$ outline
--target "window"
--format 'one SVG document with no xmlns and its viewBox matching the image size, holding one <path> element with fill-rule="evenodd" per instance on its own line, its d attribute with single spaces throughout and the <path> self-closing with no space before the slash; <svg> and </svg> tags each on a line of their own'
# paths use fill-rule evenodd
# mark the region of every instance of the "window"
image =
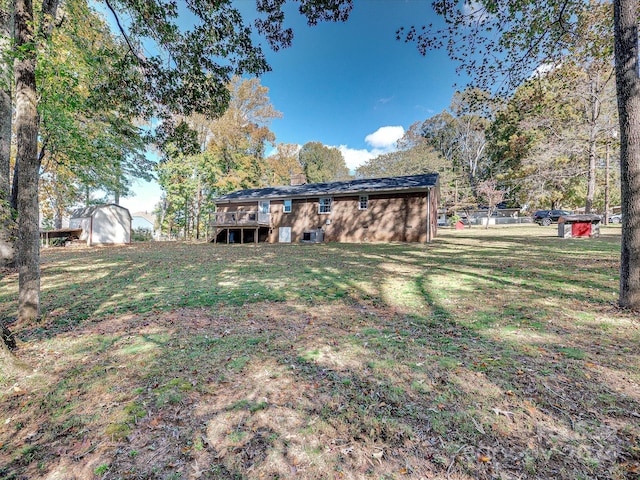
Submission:
<svg viewBox="0 0 640 480">
<path fill-rule="evenodd" d="M 259 213 L 264 214 L 268 214 L 270 210 L 270 202 L 271 201 L 268 200 L 264 201 L 259 201 L 258 204 L 258 209 Z"/>
<path fill-rule="evenodd" d="M 359 210 L 364 210 L 368 209 L 368 199 L 369 201 L 368 195 L 360 195 L 359 198 Z"/>
<path fill-rule="evenodd" d="M 292 210 L 292 200 L 288 199 L 289 200 L 284 200 L 283 207 L 283 213 L 290 213 Z"/>
<path fill-rule="evenodd" d="M 319 199 L 319 213 L 322 214 L 326 214 L 331 213 L 331 209 L 332 199 L 329 197 L 323 197 Z"/>
</svg>

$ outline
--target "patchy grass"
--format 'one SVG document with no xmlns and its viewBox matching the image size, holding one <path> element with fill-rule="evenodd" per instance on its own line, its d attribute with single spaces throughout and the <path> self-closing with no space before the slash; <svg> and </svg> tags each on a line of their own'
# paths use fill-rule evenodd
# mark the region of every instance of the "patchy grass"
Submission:
<svg viewBox="0 0 640 480">
<path fill-rule="evenodd" d="M 0 374 L 0 477 L 8 479 L 61 478 L 217 478 L 389 479 L 394 478 L 637 478 L 640 466 L 640 324 L 636 316 L 615 307 L 619 275 L 619 229 L 607 228 L 598 240 L 557 239 L 554 228 L 517 227 L 444 231 L 432 245 L 227 245 L 152 243 L 110 248 L 48 249 L 42 254 L 42 320 L 11 326 L 19 339 L 19 357 L 38 369 L 27 379 Z M 10 319 L 15 308 L 17 277 L 7 272 L 0 282 L 0 314 Z"/>
</svg>

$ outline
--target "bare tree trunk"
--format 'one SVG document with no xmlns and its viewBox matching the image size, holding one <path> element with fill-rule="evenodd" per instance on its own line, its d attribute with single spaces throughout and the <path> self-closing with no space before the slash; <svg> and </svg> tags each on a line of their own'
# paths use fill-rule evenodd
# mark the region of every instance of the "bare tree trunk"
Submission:
<svg viewBox="0 0 640 480">
<path fill-rule="evenodd" d="M 606 142 L 605 165 L 605 174 L 604 197 L 604 223 L 606 226 L 609 222 L 610 208 L 610 177 L 609 179 L 610 171 L 610 149 L 609 138 Z"/>
<path fill-rule="evenodd" d="M 38 194 L 39 172 L 41 159 L 38 153 L 38 120 L 36 82 L 35 72 L 37 51 L 34 27 L 34 13 L 32 0 L 14 0 L 14 31 L 15 49 L 19 54 L 14 62 L 14 71 L 16 87 L 16 153 L 17 173 L 18 247 L 17 260 L 19 271 L 18 320 L 30 320 L 38 317 L 40 308 L 40 267 Z M 54 18 L 57 10 L 58 0 L 43 0 L 42 6 L 39 37 L 44 40 L 51 34 Z"/>
<path fill-rule="evenodd" d="M 196 215 L 195 219 L 196 227 L 195 225 L 196 237 L 197 241 L 200 237 L 201 221 L 201 213 L 202 195 L 201 180 L 198 176 L 197 198 L 196 207 Z"/>
<path fill-rule="evenodd" d="M 190 222 L 188 207 L 188 199 L 185 195 L 184 200 L 185 204 L 184 209 L 184 238 L 185 242 L 188 238 L 189 230 L 189 220 Z"/>
<path fill-rule="evenodd" d="M 14 165 L 11 191 L 10 204 L 13 209 L 17 211 L 18 199 L 17 201 L 18 187 L 18 176 L 19 178 L 18 169 L 18 162 L 16 157 Z"/>
<path fill-rule="evenodd" d="M 33 7 L 32 0 L 15 0 L 15 31 L 16 49 L 22 53 L 15 61 L 14 67 L 16 86 L 16 130 L 18 174 L 18 257 L 19 275 L 18 320 L 30 320 L 38 317 L 40 305 L 39 225 L 38 210 L 38 190 L 39 164 L 37 143 L 38 123 L 35 70 L 36 54 L 35 44 Z"/>
<path fill-rule="evenodd" d="M 53 208 L 54 206 L 54 229 L 61 229 L 63 224 L 63 219 L 66 212 L 64 205 L 64 200 L 60 198 L 65 194 L 60 192 L 55 189 L 54 192 L 55 192 L 53 197 L 54 201 Z"/>
<path fill-rule="evenodd" d="M 166 197 L 164 197 L 163 199 L 162 197 L 162 202 L 159 221 L 158 228 L 160 235 L 162 235 L 165 218 L 168 207 L 168 203 Z"/>
<path fill-rule="evenodd" d="M 10 267 L 15 265 L 16 257 L 15 243 L 16 237 L 16 226 L 11 205 L 10 159 L 12 126 L 12 63 L 5 59 L 0 65 L 0 195 L 0 266 Z M 13 19 L 13 12 L 10 0 L 4 0 L 0 5 L 0 54 L 5 54 L 10 49 L 13 29 L 12 25 Z"/>
<path fill-rule="evenodd" d="M 621 183 L 622 231 L 621 254 L 620 289 L 619 306 L 640 311 L 640 82 L 638 57 L 639 53 L 638 42 L 638 0 L 614 0 L 615 68 L 621 142 L 620 156 L 621 168 Z"/>
<path fill-rule="evenodd" d="M 590 136 L 589 143 L 588 166 L 588 172 L 587 191 L 585 205 L 585 213 L 587 214 L 591 213 L 593 206 L 595 196 L 596 180 L 596 161 L 597 157 L 596 146 L 596 138 L 593 126 Z"/>
<path fill-rule="evenodd" d="M 12 76 L 12 63 L 4 59 L 0 65 L 0 225 L 0 266 L 7 267 L 14 266 L 16 259 L 16 223 L 14 219 L 11 199 L 10 162 L 12 123 L 12 100 L 11 96 Z M 5 375 L 12 375 L 20 364 L 14 355 L 9 351 L 16 348 L 14 337 L 4 322 L 0 320 L 0 364 Z M 10 48 L 13 35 L 13 9 L 11 0 L 3 0 L 0 6 L 0 54 L 5 55 Z"/>
<path fill-rule="evenodd" d="M 598 127 L 597 122 L 600 112 L 600 102 L 598 89 L 596 80 L 592 79 L 591 84 L 590 106 L 589 119 L 589 134 L 588 173 L 587 192 L 585 206 L 585 214 L 591 213 L 595 197 L 596 181 L 597 139 Z"/>
</svg>

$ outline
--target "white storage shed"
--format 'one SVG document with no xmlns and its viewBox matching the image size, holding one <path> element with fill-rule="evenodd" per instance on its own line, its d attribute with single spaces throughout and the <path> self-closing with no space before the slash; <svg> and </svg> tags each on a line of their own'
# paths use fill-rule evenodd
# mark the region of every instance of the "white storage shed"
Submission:
<svg viewBox="0 0 640 480">
<path fill-rule="evenodd" d="M 132 218 L 128 209 L 115 204 L 103 204 L 79 209 L 72 212 L 69 224 L 69 228 L 82 228 L 82 233 L 79 239 L 85 241 L 88 246 L 107 244 L 123 244 L 131 242 Z"/>
</svg>

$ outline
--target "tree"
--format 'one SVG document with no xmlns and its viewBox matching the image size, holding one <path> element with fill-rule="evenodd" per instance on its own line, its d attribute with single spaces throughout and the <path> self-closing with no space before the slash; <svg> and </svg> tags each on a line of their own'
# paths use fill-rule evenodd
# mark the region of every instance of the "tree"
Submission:
<svg viewBox="0 0 640 480">
<path fill-rule="evenodd" d="M 99 82 L 107 81 L 103 69 L 112 57 L 122 56 L 108 29 L 83 1 L 67 1 L 59 11 L 60 15 L 71 20 L 59 22 L 60 26 L 54 30 L 54 18 L 58 11 L 58 0 L 50 0 L 42 3 L 42 9 L 34 25 L 33 7 L 30 2 L 16 2 L 16 115 L 18 226 L 20 280 L 18 314 L 19 319 L 32 319 L 39 313 L 39 282 L 38 181 L 43 159 L 51 166 L 62 160 L 82 181 L 83 171 L 85 183 L 91 174 L 101 179 L 94 186 L 116 189 L 121 193 L 122 179 L 126 172 L 138 166 L 147 169 L 142 152 L 141 132 L 131 124 L 131 115 L 121 115 L 122 103 L 112 102 L 107 106 L 101 104 L 96 92 Z M 38 91 L 36 96 L 36 77 L 39 82 Z"/>
<path fill-rule="evenodd" d="M 598 2 L 585 0 L 551 0 L 543 4 L 530 0 L 517 3 L 488 1 L 484 0 L 459 5 L 446 0 L 437 0 L 433 5 L 436 13 L 446 21 L 442 28 L 411 28 L 398 30 L 398 38 L 415 43 L 422 54 L 433 48 L 446 48 L 450 57 L 458 63 L 459 69 L 473 77 L 480 86 L 496 85 L 503 91 L 509 91 L 528 78 L 535 69 L 542 66 L 559 65 L 565 60 L 579 34 L 579 18 Z M 638 0 L 613 0 L 616 92 L 619 112 L 622 210 L 624 216 L 622 236 L 619 304 L 624 307 L 640 311 L 640 188 L 636 179 L 640 178 L 640 79 L 638 75 Z M 593 53 L 609 59 L 610 52 L 606 50 L 598 52 L 596 44 Z"/>
<path fill-rule="evenodd" d="M 43 223 L 50 228 L 61 229 L 63 217 L 70 207 L 78 203 L 79 195 L 75 173 L 61 164 L 52 163 L 44 167 L 44 173 L 41 175 L 39 188 L 40 198 L 40 207 L 43 218 Z"/>
<path fill-rule="evenodd" d="M 266 158 L 266 184 L 269 186 L 290 185 L 292 178 L 303 173 L 303 169 L 298 159 L 300 149 L 299 145 L 279 143 L 277 147 L 276 153 Z"/>
<path fill-rule="evenodd" d="M 219 119 L 209 119 L 197 113 L 180 119 L 196 133 L 197 151 L 185 153 L 179 148 L 167 149 L 158 167 L 160 184 L 165 192 L 165 198 L 162 224 L 183 230 L 184 238 L 199 238 L 204 232 L 202 215 L 213 210 L 213 198 L 233 190 L 264 186 L 267 175 L 267 163 L 264 159 L 265 146 L 276 139 L 268 126 L 271 120 L 280 116 L 270 103 L 267 88 L 260 85 L 259 80 L 234 77 L 228 86 L 231 95 L 228 109 Z"/>
<path fill-rule="evenodd" d="M 489 179 L 491 180 L 485 180 L 480 183 L 477 188 L 479 199 L 485 203 L 487 208 L 486 223 L 485 228 L 489 228 L 489 221 L 493 214 L 497 209 L 497 205 L 504 200 L 505 193 L 504 190 L 499 189 L 495 180 Z"/>
<path fill-rule="evenodd" d="M 576 188 L 583 180 L 586 171 L 584 163 L 585 143 L 578 126 L 581 116 L 575 107 L 576 101 L 570 102 L 568 96 L 571 89 L 565 88 L 566 82 L 561 76 L 545 75 L 526 82 L 516 90 L 504 107 L 498 112 L 488 131 L 489 176 L 497 179 L 510 190 L 510 195 L 520 204 L 530 208 L 543 207 L 559 208 L 573 197 Z M 584 196 L 578 201 L 584 201 Z"/>
<path fill-rule="evenodd" d="M 446 161 L 429 145 L 424 141 L 420 144 L 378 156 L 367 161 L 356 169 L 356 177 L 361 178 L 376 178 L 392 176 L 414 175 L 427 173 L 442 172 L 447 168 Z"/>
<path fill-rule="evenodd" d="M 470 209 L 477 207 L 476 194 L 477 183 L 486 175 L 487 166 L 485 129 L 489 121 L 481 115 L 486 115 L 486 108 L 473 100 L 473 92 L 468 92 L 457 92 L 452 100 L 451 111 L 445 111 L 411 126 L 403 138 L 399 142 L 399 146 L 423 143 L 433 148 L 442 159 L 443 164 L 439 171 L 442 203 L 450 214 L 454 214 L 460 209 L 468 213 Z"/>
<path fill-rule="evenodd" d="M 563 77 L 569 93 L 569 102 L 577 104 L 580 113 L 579 120 L 584 131 L 584 141 L 588 168 L 585 204 L 585 213 L 591 213 L 596 194 L 597 160 L 597 147 L 603 136 L 607 138 L 612 134 L 607 121 L 612 115 L 606 110 L 612 110 L 613 104 L 613 65 L 611 61 L 613 51 L 611 6 L 607 3 L 592 2 L 577 19 L 576 26 L 577 35 L 571 47 L 567 61 L 552 73 Z"/>
<path fill-rule="evenodd" d="M 233 190 L 261 187 L 265 181 L 265 169 L 264 156 L 266 144 L 275 142 L 275 136 L 269 128 L 271 120 L 281 117 L 281 113 L 274 109 L 268 97 L 268 88 L 261 85 L 257 78 L 247 80 L 234 76 L 229 87 L 231 98 L 227 111 L 210 125 L 212 135 L 206 149 L 215 161 L 219 170 L 219 174 L 214 186 L 217 193 L 227 193 Z"/>
<path fill-rule="evenodd" d="M 201 194 L 199 179 L 201 155 L 186 155 L 176 154 L 161 162 L 158 167 L 158 180 L 164 191 L 165 206 L 163 213 L 163 223 L 170 219 L 170 227 L 168 231 L 170 236 L 177 233 L 174 228 L 182 230 L 184 239 L 188 238 L 192 229 L 193 220 L 198 214 L 196 204 Z"/>
<path fill-rule="evenodd" d="M 14 265 L 16 258 L 15 246 L 16 226 L 14 216 L 17 201 L 11 196 L 10 173 L 10 162 L 12 123 L 12 68 L 9 55 L 4 55 L 0 60 L 0 226 L 0 266 L 6 267 Z M 12 39 L 12 26 L 13 18 L 10 0 L 3 0 L 0 4 L 0 52 L 8 52 Z"/>
<path fill-rule="evenodd" d="M 349 179 L 351 176 L 341 153 L 337 148 L 325 146 L 319 142 L 307 142 L 301 149 L 299 153 L 299 161 L 306 176 L 307 182 L 312 183 L 319 183 L 336 181 Z"/>
<path fill-rule="evenodd" d="M 177 145 L 193 137 L 183 124 L 175 125 L 172 120 L 176 114 L 186 116 L 194 112 L 213 117 L 220 115 L 227 107 L 229 96 L 226 85 L 232 74 L 261 74 L 269 69 L 260 48 L 251 41 L 251 30 L 245 26 L 239 13 L 229 1 L 215 2 L 197 0 L 181 3 L 164 1 L 140 2 L 136 0 L 105 0 L 105 4 L 114 16 L 121 34 L 128 47 L 127 54 L 108 64 L 108 80 L 95 90 L 105 107 L 114 103 L 128 105 L 128 115 L 143 119 L 162 119 L 155 138 L 160 143 L 170 140 Z M 38 209 L 38 188 L 41 158 L 38 154 L 38 99 L 36 89 L 36 58 L 52 36 L 59 0 L 43 0 L 35 16 L 32 0 L 14 0 L 13 67 L 15 82 L 16 178 L 16 205 L 18 216 L 17 234 L 19 278 L 18 319 L 29 320 L 39 316 L 40 290 Z M 283 1 L 260 0 L 256 8 L 267 17 L 256 22 L 256 27 L 275 49 L 291 44 L 293 33 L 283 27 Z M 351 0 L 330 3 L 314 0 L 301 0 L 299 9 L 312 25 L 322 20 L 346 20 L 351 9 Z M 192 30 L 181 30 L 176 23 L 182 6 L 197 20 Z M 3 2 L 2 23 L 11 17 L 10 4 Z M 7 224 L 1 224 L 0 242 L 11 237 Z M 142 46 L 143 42 L 148 51 L 158 55 L 144 56 Z M 2 45 L 6 47 L 6 29 L 2 28 Z M 119 18 L 127 14 L 128 22 L 125 28 Z M 0 182 L 4 182 L 4 160 L 2 160 Z M 7 352 L 4 340 L 0 345 L 0 354 Z M 0 133 L 6 139 L 6 127 L 2 127 Z"/>
<path fill-rule="evenodd" d="M 640 83 L 638 62 L 640 51 L 638 44 L 638 0 L 614 0 L 615 67 L 620 131 L 621 192 L 623 223 L 621 250 L 620 295 L 619 302 L 622 307 L 640 310 L 640 186 L 638 182 L 640 175 Z"/>
<path fill-rule="evenodd" d="M 53 19 L 56 13 L 58 4 L 57 0 L 43 0 L 40 22 L 37 32 L 31 0 L 15 0 L 15 44 L 16 58 L 14 64 L 16 98 L 15 107 L 17 181 L 18 241 L 19 290 L 18 299 L 18 320 L 29 320 L 39 316 L 40 300 L 39 296 L 40 288 L 39 241 L 38 218 L 38 183 L 40 163 L 38 153 L 38 122 L 36 80 L 36 58 L 38 38 L 46 39 L 50 37 Z"/>
<path fill-rule="evenodd" d="M 448 162 L 456 177 L 456 182 L 460 184 L 468 184 L 474 192 L 477 185 L 487 174 L 487 158 L 486 151 L 487 141 L 485 132 L 489 125 L 493 109 L 486 92 L 470 89 L 455 93 L 448 111 L 444 111 L 426 120 L 420 125 L 411 126 L 410 130 L 415 130 L 415 134 L 422 137 Z"/>
<path fill-rule="evenodd" d="M 158 132 L 160 140 L 175 137 L 186 131 L 170 122 L 174 114 L 188 115 L 195 111 L 211 116 L 219 115 L 226 109 L 229 97 L 226 86 L 231 74 L 251 73 L 260 74 L 268 69 L 261 51 L 250 39 L 251 30 L 245 27 L 237 10 L 228 2 L 213 3 L 198 0 L 185 5 L 198 21 L 192 30 L 181 31 L 177 25 L 179 8 L 175 2 L 138 2 L 134 0 L 106 0 L 106 4 L 115 17 L 121 33 L 128 46 L 128 53 L 110 65 L 108 80 L 96 90 L 105 104 L 127 102 L 129 113 L 142 118 L 159 118 L 164 121 Z M 40 162 L 38 151 L 38 101 L 36 93 L 36 56 L 51 36 L 58 7 L 58 0 L 44 0 L 36 17 L 31 0 L 15 0 L 15 54 L 16 110 L 18 242 L 19 286 L 18 318 L 26 320 L 37 317 L 39 312 L 39 281 L 38 185 Z M 157 55 L 145 56 L 141 53 L 143 39 L 147 46 L 155 43 Z M 128 15 L 129 22 L 126 29 L 119 19 L 124 12 Z M 310 15 L 319 10 L 311 7 Z"/>
</svg>

